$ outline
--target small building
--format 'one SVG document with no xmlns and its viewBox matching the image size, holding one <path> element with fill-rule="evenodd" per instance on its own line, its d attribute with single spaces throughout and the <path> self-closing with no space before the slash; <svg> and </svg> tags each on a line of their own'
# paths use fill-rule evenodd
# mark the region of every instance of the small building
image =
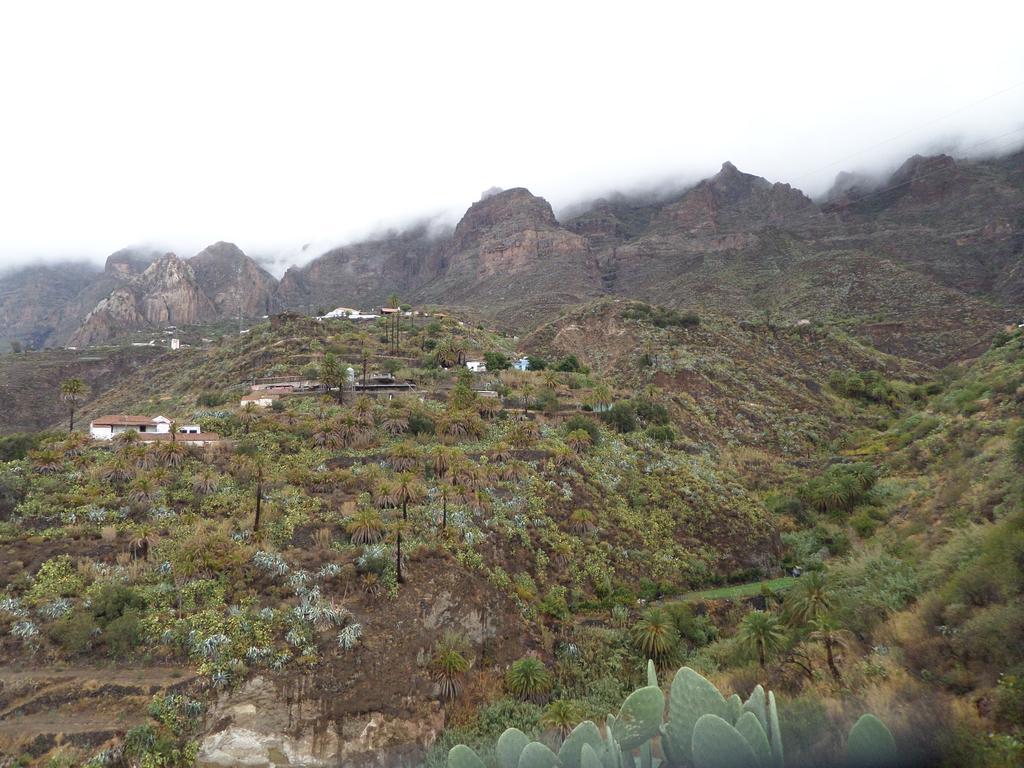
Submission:
<svg viewBox="0 0 1024 768">
<path fill-rule="evenodd" d="M 365 313 L 358 309 L 347 307 L 338 307 L 317 318 L 318 320 L 331 319 L 364 320 L 373 320 L 378 318 L 382 315 L 373 313 Z"/>
<path fill-rule="evenodd" d="M 240 400 L 240 407 L 244 408 L 251 404 L 255 407 L 264 408 L 272 406 L 275 401 L 281 398 L 282 394 L 264 390 L 252 392 L 243 396 Z"/>
<path fill-rule="evenodd" d="M 530 369 L 528 357 L 522 357 L 512 362 L 512 368 L 518 371 L 526 371 Z"/>
<path fill-rule="evenodd" d="M 487 370 L 485 362 L 481 361 L 467 361 L 465 364 L 468 370 L 474 373 L 479 373 L 486 372 Z"/>
<path fill-rule="evenodd" d="M 186 424 L 178 427 L 177 432 L 180 434 L 201 434 L 201 429 L 200 425 L 196 424 Z"/>
<path fill-rule="evenodd" d="M 95 439 L 110 440 L 118 434 L 130 431 L 145 435 L 154 434 L 160 434 L 169 435 L 172 421 L 163 416 L 159 416 L 152 418 L 144 416 L 126 415 L 109 415 L 97 418 L 90 422 L 90 436 Z"/>
</svg>

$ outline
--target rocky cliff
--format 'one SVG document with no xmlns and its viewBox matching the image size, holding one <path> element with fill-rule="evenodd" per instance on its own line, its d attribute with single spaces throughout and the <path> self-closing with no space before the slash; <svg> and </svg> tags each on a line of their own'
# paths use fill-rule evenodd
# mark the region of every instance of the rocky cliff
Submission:
<svg viewBox="0 0 1024 768">
<path fill-rule="evenodd" d="M 330 250 L 301 267 L 290 267 L 279 284 L 233 244 L 217 243 L 186 262 L 139 252 L 114 253 L 100 276 L 34 272 L 0 278 L 0 318 L 11 317 L 9 336 L 49 343 L 96 343 L 134 328 L 202 321 L 236 315 L 259 316 L 278 308 L 312 312 L 340 305 L 371 307 L 396 292 L 405 300 L 446 305 L 479 312 L 506 329 L 528 330 L 581 302 L 604 295 L 638 298 L 675 307 L 792 322 L 801 318 L 843 321 L 855 334 L 896 353 L 939 365 L 983 350 L 999 324 L 1013 318 L 1024 298 L 1024 152 L 997 159 L 961 161 L 945 155 L 912 157 L 886 179 L 843 173 L 820 205 L 786 183 L 772 183 L 727 163 L 711 178 L 672 194 L 607 195 L 559 221 L 548 202 L 523 188 L 490 191 L 468 209 L 453 231 L 438 234 L 422 224 Z"/>
</svg>

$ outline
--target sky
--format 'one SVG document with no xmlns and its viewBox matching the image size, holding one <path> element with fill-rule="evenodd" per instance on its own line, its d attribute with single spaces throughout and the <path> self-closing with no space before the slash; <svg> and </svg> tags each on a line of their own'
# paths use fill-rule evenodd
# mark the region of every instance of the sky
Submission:
<svg viewBox="0 0 1024 768">
<path fill-rule="evenodd" d="M 426 216 L 452 222 L 489 187 L 526 186 L 559 209 L 609 191 L 691 183 L 716 172 L 723 161 L 820 196 L 840 170 L 886 171 L 914 152 L 1004 153 L 1024 143 L 1024 4 L 1018 1 L 841 3 L 683 2 L 402 2 L 374 3 L 177 0 L 173 3 L 35 1 L 0 5 L 0 267 L 67 258 L 100 259 L 126 245 L 152 245 L 188 256 L 217 239 L 235 242 L 249 254 L 285 261 L 308 259 L 332 245 Z"/>
</svg>

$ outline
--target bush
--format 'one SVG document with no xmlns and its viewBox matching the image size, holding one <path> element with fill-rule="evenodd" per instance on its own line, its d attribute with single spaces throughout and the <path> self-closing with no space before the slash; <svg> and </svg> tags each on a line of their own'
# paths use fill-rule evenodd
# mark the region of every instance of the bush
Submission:
<svg viewBox="0 0 1024 768">
<path fill-rule="evenodd" d="M 51 640 L 60 645 L 66 653 L 74 655 L 85 652 L 91 647 L 94 634 L 98 628 L 92 616 L 84 610 L 78 610 L 59 620 L 51 628 L 48 633 Z"/>
<path fill-rule="evenodd" d="M 510 368 L 511 364 L 507 356 L 501 353 L 495 352 L 484 352 L 484 361 L 488 371 L 495 371 L 506 370 Z"/>
<path fill-rule="evenodd" d="M 61 555 L 45 562 L 36 574 L 30 587 L 25 596 L 27 602 L 32 605 L 48 602 L 58 597 L 69 597 L 77 594 L 83 586 L 83 580 L 76 572 L 68 555 Z"/>
<path fill-rule="evenodd" d="M 566 420 L 563 425 L 563 432 L 567 435 L 576 430 L 583 430 L 591 437 L 591 444 L 595 446 L 599 444 L 601 436 L 599 427 L 593 420 L 581 415 L 574 415 Z"/>
<path fill-rule="evenodd" d="M 433 435 L 435 430 L 435 423 L 424 411 L 415 411 L 408 416 L 409 432 L 413 435 Z"/>
<path fill-rule="evenodd" d="M 647 428 L 646 433 L 650 438 L 656 441 L 666 443 L 671 443 L 675 441 L 676 437 L 675 429 L 668 425 L 656 425 Z"/>
<path fill-rule="evenodd" d="M 599 414 L 602 420 L 617 431 L 621 433 L 628 433 L 634 431 L 637 427 L 637 423 L 635 411 L 629 403 L 623 402 L 614 404 L 609 410 Z"/>
<path fill-rule="evenodd" d="M 648 425 L 665 425 L 669 424 L 670 420 L 669 412 L 665 406 L 661 404 L 645 398 L 640 398 L 631 402 L 638 418 Z"/>
<path fill-rule="evenodd" d="M 197 405 L 204 407 L 215 407 L 223 404 L 228 401 L 227 395 L 221 392 L 213 391 L 205 391 L 197 397 Z"/>
<path fill-rule="evenodd" d="M 139 613 L 145 609 L 146 603 L 145 599 L 131 588 L 122 584 L 104 584 L 92 600 L 92 612 L 93 616 L 101 626 L 105 626 L 129 613 Z"/>
<path fill-rule="evenodd" d="M 554 370 L 561 372 L 578 372 L 583 371 L 583 367 L 575 355 L 571 354 L 562 358 L 555 366 Z"/>
<path fill-rule="evenodd" d="M 24 459 L 29 451 L 36 449 L 42 440 L 43 433 L 16 433 L 0 437 L 0 462 L 14 461 Z"/>
<path fill-rule="evenodd" d="M 125 656 L 141 643 L 143 636 L 143 627 L 138 614 L 134 611 L 128 611 L 108 624 L 104 632 L 103 636 L 110 654 L 116 657 Z"/>
<path fill-rule="evenodd" d="M 528 356 L 528 366 L 530 371 L 542 371 L 547 369 L 548 363 L 546 359 L 536 356 Z"/>
</svg>

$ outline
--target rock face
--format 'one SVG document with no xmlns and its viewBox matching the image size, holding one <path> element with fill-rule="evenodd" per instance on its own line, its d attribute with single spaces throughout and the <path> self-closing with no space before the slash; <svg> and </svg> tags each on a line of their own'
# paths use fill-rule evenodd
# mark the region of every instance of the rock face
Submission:
<svg viewBox="0 0 1024 768">
<path fill-rule="evenodd" d="M 203 293 L 210 299 L 217 314 L 221 316 L 229 316 L 241 313 L 244 317 L 254 317 L 268 314 L 272 311 L 273 295 L 277 282 L 271 275 L 232 243 L 218 242 L 206 248 L 191 258 L 188 262 Z"/>
<path fill-rule="evenodd" d="M 212 709 L 208 719 L 218 727 L 202 741 L 196 763 L 199 768 L 270 768 L 277 766 L 296 768 L 323 768 L 340 765 L 382 768 L 415 763 L 434 742 L 444 727 L 444 712 L 439 702 L 407 699 L 402 708 L 411 707 L 402 715 L 377 711 L 326 719 L 317 701 L 302 699 L 302 691 L 311 687 L 308 679 L 291 680 L 285 685 L 260 676 L 249 680 L 237 690 L 219 700 Z"/>
<path fill-rule="evenodd" d="M 185 264 L 143 252 L 120 252 L 109 257 L 106 271 L 96 277 L 21 272 L 0 279 L 0 318 L 10 318 L 9 337 L 44 343 L 95 343 L 132 329 L 162 323 L 181 324 L 243 314 L 256 317 L 281 308 L 310 312 L 341 305 L 367 307 L 383 303 L 395 291 L 403 300 L 438 304 L 483 313 L 495 325 L 517 331 L 529 330 L 581 302 L 603 295 L 630 297 L 690 310 L 708 309 L 746 319 L 769 311 L 785 319 L 846 318 L 855 333 L 889 351 L 940 365 L 981 351 L 999 324 L 1012 319 L 1024 296 L 1024 152 L 995 160 L 957 160 L 945 155 L 911 157 L 886 180 L 844 173 L 820 206 L 789 184 L 770 182 L 725 163 L 717 174 L 688 189 L 665 195 L 609 195 L 559 221 L 546 201 L 525 189 L 491 190 L 469 208 L 453 231 L 438 234 L 423 224 L 333 249 L 301 267 L 290 268 L 279 283 L 234 246 L 222 242 L 209 247 Z"/>
<path fill-rule="evenodd" d="M 187 261 L 171 253 L 149 260 L 132 252 L 121 251 L 108 258 L 103 280 L 92 288 L 108 291 L 97 301 L 67 338 L 68 345 L 81 346 L 108 341 L 127 331 L 170 325 L 187 325 L 241 314 L 247 318 L 270 313 L 276 280 L 233 244 L 218 241 Z"/>
</svg>

